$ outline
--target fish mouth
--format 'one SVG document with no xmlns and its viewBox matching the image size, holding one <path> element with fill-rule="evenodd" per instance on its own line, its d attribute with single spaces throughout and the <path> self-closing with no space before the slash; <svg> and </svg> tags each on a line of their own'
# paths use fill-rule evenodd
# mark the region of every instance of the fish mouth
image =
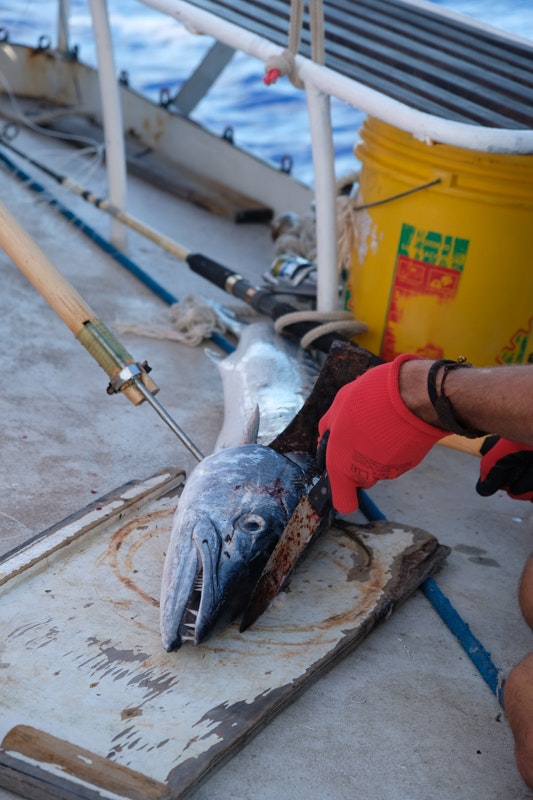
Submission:
<svg viewBox="0 0 533 800">
<path fill-rule="evenodd" d="M 208 519 L 203 519 L 194 526 L 187 552 L 182 548 L 176 559 L 166 563 L 163 574 L 160 609 L 160 629 L 164 648 L 168 652 L 176 651 L 186 642 L 198 645 L 217 630 L 233 620 L 244 610 L 252 590 L 267 559 L 268 553 L 263 550 L 251 557 L 231 558 L 215 525 Z"/>
<path fill-rule="evenodd" d="M 216 530 L 210 520 L 203 519 L 195 525 L 186 552 L 180 551 L 177 558 L 165 564 L 162 583 L 160 614 L 160 627 L 163 644 L 167 652 L 178 650 L 184 642 L 199 644 L 211 631 L 220 616 L 224 603 L 224 592 L 217 573 L 218 554 L 220 549 L 219 538 Z"/>
<path fill-rule="evenodd" d="M 188 641 L 196 642 L 196 635 L 197 621 L 201 602 L 203 587 L 203 567 L 200 560 L 194 585 L 179 625 L 178 634 L 181 643 Z"/>
</svg>

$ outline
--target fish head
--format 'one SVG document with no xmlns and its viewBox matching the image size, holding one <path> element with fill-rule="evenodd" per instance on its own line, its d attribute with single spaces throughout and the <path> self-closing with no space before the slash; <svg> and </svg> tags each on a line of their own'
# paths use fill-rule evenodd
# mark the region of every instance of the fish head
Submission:
<svg viewBox="0 0 533 800">
<path fill-rule="evenodd" d="M 244 608 L 265 564 L 281 535 L 300 497 L 308 488 L 308 474 L 301 464 L 263 445 L 250 444 L 217 451 L 198 464 L 187 481 L 176 512 L 163 572 L 160 609 L 160 627 L 164 647 L 169 652 L 180 648 L 184 640 L 199 644 L 221 624 L 235 618 Z"/>
</svg>

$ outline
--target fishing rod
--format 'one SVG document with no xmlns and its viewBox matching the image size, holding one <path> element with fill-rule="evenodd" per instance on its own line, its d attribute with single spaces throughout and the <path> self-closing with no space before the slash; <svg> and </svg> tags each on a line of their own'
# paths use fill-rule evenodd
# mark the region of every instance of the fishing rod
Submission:
<svg viewBox="0 0 533 800">
<path fill-rule="evenodd" d="M 0 143 L 90 204 L 118 220 L 155 243 L 187 264 L 194 272 L 233 296 L 244 301 L 258 312 L 276 321 L 283 316 L 296 313 L 297 309 L 288 303 L 280 301 L 270 289 L 255 286 L 242 276 L 201 253 L 193 253 L 183 245 L 167 237 L 156 230 L 79 185 L 67 176 L 60 174 L 18 149 L 4 135 L 0 137 Z M 318 323 L 310 320 L 289 321 L 283 331 L 299 340 L 316 329 Z M 314 340 L 313 347 L 326 354 L 334 340 L 350 340 L 338 331 L 325 333 Z"/>
<path fill-rule="evenodd" d="M 291 315 L 282 331 L 300 340 L 317 328 L 320 322 L 307 319 L 299 319 L 300 315 L 295 307 L 284 301 L 280 301 L 270 289 L 256 286 L 241 275 L 204 255 L 199 253 L 190 253 L 185 260 L 191 270 L 231 295 L 243 301 L 260 313 L 268 316 L 275 321 L 287 315 Z M 329 330 L 312 341 L 313 348 L 327 354 L 334 341 L 352 341 L 337 330 Z"/>
<path fill-rule="evenodd" d="M 155 243 L 184 262 L 187 256 L 187 251 L 183 246 L 126 212 L 118 208 L 108 201 L 97 196 L 74 181 L 66 175 L 62 175 L 12 145 L 4 134 L 0 138 L 0 143 L 18 156 L 43 172 L 59 184 L 65 187 L 84 200 Z"/>
<path fill-rule="evenodd" d="M 2 152 L 0 150 L 0 162 L 19 180 L 28 188 L 44 198 L 47 203 L 112 258 L 168 305 L 173 305 L 180 300 L 159 283 L 150 275 L 115 246 L 103 237 L 92 227 L 85 222 L 76 214 L 51 194 L 49 190 L 35 180 Z M 227 353 L 231 353 L 235 348 L 227 339 L 215 330 L 210 335 L 211 340 Z"/>
</svg>

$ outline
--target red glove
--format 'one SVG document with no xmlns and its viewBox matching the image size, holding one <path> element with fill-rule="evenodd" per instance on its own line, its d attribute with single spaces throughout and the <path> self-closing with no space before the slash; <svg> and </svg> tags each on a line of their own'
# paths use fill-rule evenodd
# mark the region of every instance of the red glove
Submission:
<svg viewBox="0 0 533 800">
<path fill-rule="evenodd" d="M 330 433 L 326 453 L 326 464 L 330 480 L 334 507 L 341 513 L 348 513 L 355 510 L 358 504 L 356 492 L 358 487 L 365 489 L 374 485 L 378 480 L 395 478 L 414 467 L 423 459 L 435 443 L 446 435 L 445 431 L 424 422 L 406 407 L 399 394 L 399 371 L 402 364 L 418 356 L 404 354 L 399 356 L 392 362 L 372 368 L 355 380 L 340 389 L 330 407 L 319 423 L 319 431 L 321 438 L 328 429 Z"/>
<path fill-rule="evenodd" d="M 476 491 L 483 496 L 489 496 L 501 489 L 505 490 L 510 497 L 533 502 L 533 447 L 495 436 L 487 438 L 481 449 L 482 457 L 480 467 L 480 478 L 476 486 Z"/>
</svg>

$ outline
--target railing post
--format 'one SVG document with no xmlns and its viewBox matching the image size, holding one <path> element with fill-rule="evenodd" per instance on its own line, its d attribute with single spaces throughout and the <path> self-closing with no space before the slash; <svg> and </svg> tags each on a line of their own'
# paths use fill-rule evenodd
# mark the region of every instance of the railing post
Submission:
<svg viewBox="0 0 533 800">
<path fill-rule="evenodd" d="M 69 49 L 69 22 L 70 0 L 59 0 L 58 5 L 58 20 L 57 43 L 57 48 L 60 52 L 67 53 Z"/>
<path fill-rule="evenodd" d="M 89 0 L 95 37 L 98 65 L 98 73 L 101 98 L 110 204 L 123 211 L 126 203 L 126 167 L 122 116 L 119 87 L 115 72 L 115 67 L 106 0 Z M 125 251 L 127 244 L 126 228 L 120 223 L 112 219 L 110 239 L 116 247 Z"/>
<path fill-rule="evenodd" d="M 330 111 L 330 96 L 321 91 L 310 81 L 306 81 L 306 94 L 310 123 L 312 154 L 314 171 L 317 250 L 317 311 L 333 311 L 338 309 L 339 296 L 337 266 L 336 180 L 335 175 L 333 138 Z"/>
</svg>

